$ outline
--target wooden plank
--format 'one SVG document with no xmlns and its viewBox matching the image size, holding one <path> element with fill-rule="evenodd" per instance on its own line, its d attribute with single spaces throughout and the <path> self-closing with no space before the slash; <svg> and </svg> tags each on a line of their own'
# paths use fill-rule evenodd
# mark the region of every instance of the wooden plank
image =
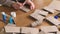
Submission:
<svg viewBox="0 0 60 34">
<path fill-rule="evenodd" d="M 58 31 L 57 34 L 60 34 L 60 31 Z"/>
<path fill-rule="evenodd" d="M 55 13 L 55 10 L 51 8 L 47 7 L 44 7 L 43 9 L 50 13 Z"/>
<path fill-rule="evenodd" d="M 42 19 L 46 18 L 45 17 L 35 13 L 31 14 L 30 16 L 38 20 Z"/>
<path fill-rule="evenodd" d="M 53 32 L 57 32 L 58 30 L 59 29 L 55 26 L 41 26 L 41 31 L 48 32 L 46 33 Z"/>
<path fill-rule="evenodd" d="M 49 33 L 42 31 L 41 31 L 37 34 L 56 34 L 54 33 Z"/>
<path fill-rule="evenodd" d="M 41 10 L 40 10 L 39 14 L 44 15 L 42 16 L 47 16 L 48 14 L 48 12 Z"/>
<path fill-rule="evenodd" d="M 39 30 L 40 29 L 35 28 L 23 27 L 21 29 L 21 33 L 29 33 L 34 34 L 38 34 Z"/>
<path fill-rule="evenodd" d="M 40 25 L 43 21 L 43 19 L 41 19 L 36 21 L 32 23 L 31 22 L 31 26 L 36 27 L 34 26 Z"/>
<path fill-rule="evenodd" d="M 47 7 L 58 10 L 60 10 L 60 0 L 52 0 L 52 1 Z"/>
<path fill-rule="evenodd" d="M 26 12 L 29 12 L 31 10 L 25 7 L 20 7 L 20 9 Z"/>
<path fill-rule="evenodd" d="M 57 19 L 56 19 L 52 16 L 45 18 L 53 24 L 56 25 L 60 25 L 60 21 Z"/>
<path fill-rule="evenodd" d="M 6 33 L 20 33 L 20 27 L 10 26 L 5 26 L 5 29 Z"/>
</svg>

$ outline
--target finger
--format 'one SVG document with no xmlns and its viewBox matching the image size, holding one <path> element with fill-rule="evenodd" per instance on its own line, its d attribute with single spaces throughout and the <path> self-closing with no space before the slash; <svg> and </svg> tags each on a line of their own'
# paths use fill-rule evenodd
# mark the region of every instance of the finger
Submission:
<svg viewBox="0 0 60 34">
<path fill-rule="evenodd" d="M 31 7 L 31 10 L 35 9 L 35 6 L 33 5 L 31 5 L 30 9 Z"/>
<path fill-rule="evenodd" d="M 26 1 L 22 4 L 25 5 L 27 1 L 25 0 Z"/>
<path fill-rule="evenodd" d="M 30 6 L 31 11 L 32 10 L 32 6 Z"/>
<path fill-rule="evenodd" d="M 18 3 L 20 2 L 16 3 L 20 6 L 23 6 L 23 3 Z"/>
<path fill-rule="evenodd" d="M 31 7 L 32 5 L 32 9 L 35 9 L 35 6 L 32 2 Z"/>
</svg>

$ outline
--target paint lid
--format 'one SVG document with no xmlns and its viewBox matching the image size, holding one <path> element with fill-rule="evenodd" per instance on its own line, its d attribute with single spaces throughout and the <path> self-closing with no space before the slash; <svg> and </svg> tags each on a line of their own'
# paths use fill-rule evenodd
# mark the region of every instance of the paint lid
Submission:
<svg viewBox="0 0 60 34">
<path fill-rule="evenodd" d="M 11 16 L 14 17 L 16 17 L 16 12 L 11 12 Z"/>
<path fill-rule="evenodd" d="M 1 14 L 6 15 L 5 12 L 1 12 Z"/>
</svg>

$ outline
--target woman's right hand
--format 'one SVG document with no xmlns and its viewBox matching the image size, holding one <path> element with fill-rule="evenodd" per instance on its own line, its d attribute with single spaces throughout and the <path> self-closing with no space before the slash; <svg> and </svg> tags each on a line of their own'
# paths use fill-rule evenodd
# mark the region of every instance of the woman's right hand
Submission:
<svg viewBox="0 0 60 34">
<path fill-rule="evenodd" d="M 21 3 L 13 3 L 12 6 L 14 9 L 20 9 L 21 5 L 22 6 L 24 5 Z"/>
</svg>

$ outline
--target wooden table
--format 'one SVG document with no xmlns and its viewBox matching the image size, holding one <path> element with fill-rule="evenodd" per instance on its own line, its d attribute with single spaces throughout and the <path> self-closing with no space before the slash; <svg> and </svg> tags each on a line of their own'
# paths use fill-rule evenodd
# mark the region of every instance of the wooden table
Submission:
<svg viewBox="0 0 60 34">
<path fill-rule="evenodd" d="M 24 12 L 20 10 L 15 10 L 13 8 L 3 7 L 4 6 L 0 7 L 0 10 L 5 11 L 8 14 L 10 15 L 10 12 L 15 11 L 17 13 L 17 16 L 15 20 L 17 26 L 22 27 L 22 26 L 27 26 L 30 25 L 32 22 L 34 22 L 35 20 L 31 18 L 29 15 L 34 12 L 34 10 L 31 11 L 27 13 Z M 51 2 L 51 0 L 43 0 L 43 3 L 40 0 L 33 0 L 34 3 L 36 7 L 36 9 L 41 9 L 42 7 L 47 6 Z M 40 28 L 40 26 L 50 26 L 50 24 L 45 21 L 43 21 L 43 23 L 40 26 L 37 26 L 37 28 Z M 0 20 L 0 28 L 4 26 L 3 22 Z M 49 14 L 46 18 L 48 17 L 51 16 L 51 15 L 54 16 L 56 13 L 55 14 Z M 0 19 L 2 19 L 2 17 L 1 17 L 2 15 L 0 14 Z M 1 13 L 1 12 L 0 12 Z"/>
</svg>

